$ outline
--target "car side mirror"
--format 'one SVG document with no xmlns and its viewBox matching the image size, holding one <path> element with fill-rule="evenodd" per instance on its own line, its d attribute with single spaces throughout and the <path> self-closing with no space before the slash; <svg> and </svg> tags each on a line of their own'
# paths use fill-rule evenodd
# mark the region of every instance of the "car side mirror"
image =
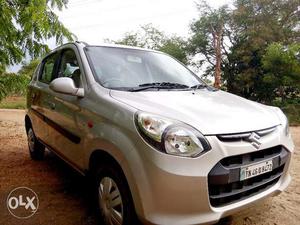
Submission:
<svg viewBox="0 0 300 225">
<path fill-rule="evenodd" d="M 50 84 L 49 87 L 53 91 L 61 93 L 75 96 L 80 97 L 84 97 L 84 89 L 82 88 L 77 88 L 74 83 L 73 79 L 72 79 L 68 77 L 62 77 L 54 79 Z"/>
</svg>

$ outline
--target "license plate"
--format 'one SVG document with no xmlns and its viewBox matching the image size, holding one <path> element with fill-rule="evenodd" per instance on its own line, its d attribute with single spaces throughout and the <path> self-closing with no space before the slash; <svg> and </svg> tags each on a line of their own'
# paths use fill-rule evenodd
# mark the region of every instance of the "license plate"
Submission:
<svg viewBox="0 0 300 225">
<path fill-rule="evenodd" d="M 266 161 L 252 165 L 244 167 L 243 166 L 240 170 L 240 181 L 248 179 L 252 177 L 258 176 L 258 175 L 266 173 L 272 171 L 272 169 L 273 165 L 272 160 L 267 160 L 269 161 Z"/>
</svg>

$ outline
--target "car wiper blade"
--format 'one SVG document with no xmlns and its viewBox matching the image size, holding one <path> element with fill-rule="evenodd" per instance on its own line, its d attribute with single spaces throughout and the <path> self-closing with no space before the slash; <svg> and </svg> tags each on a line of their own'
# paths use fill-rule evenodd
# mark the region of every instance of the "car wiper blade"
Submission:
<svg viewBox="0 0 300 225">
<path fill-rule="evenodd" d="M 167 87 L 182 88 L 188 88 L 190 87 L 184 84 L 177 83 L 167 82 L 163 82 L 158 85 L 160 86 Z"/>
<path fill-rule="evenodd" d="M 139 85 L 138 87 L 144 87 L 156 85 L 160 85 L 162 83 L 158 82 L 154 82 L 152 83 L 144 83 Z"/>
<path fill-rule="evenodd" d="M 162 87 L 176 87 L 182 88 L 186 88 L 190 87 L 184 84 L 169 82 L 156 82 L 154 83 L 148 83 L 140 84 L 139 87 L 155 86 Z"/>
<path fill-rule="evenodd" d="M 210 91 L 215 91 L 219 90 L 206 84 L 202 83 L 203 84 L 199 84 L 189 87 L 192 89 L 201 89 L 205 88 Z"/>
<path fill-rule="evenodd" d="M 201 89 L 206 88 L 209 86 L 205 84 L 198 84 L 190 87 L 192 89 Z"/>
<path fill-rule="evenodd" d="M 156 89 L 185 89 L 190 87 L 188 86 L 183 84 L 167 82 L 156 82 L 154 83 L 149 83 L 141 84 L 137 87 L 130 88 L 128 91 L 132 91 L 132 92 L 136 91 L 140 91 L 153 88 Z"/>
</svg>

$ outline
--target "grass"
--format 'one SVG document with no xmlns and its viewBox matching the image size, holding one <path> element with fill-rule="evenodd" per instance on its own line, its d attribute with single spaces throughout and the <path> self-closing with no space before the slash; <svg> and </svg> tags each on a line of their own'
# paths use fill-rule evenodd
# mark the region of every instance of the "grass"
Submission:
<svg viewBox="0 0 300 225">
<path fill-rule="evenodd" d="M 26 97 L 24 96 L 10 96 L 4 99 L 0 103 L 0 108 L 5 109 L 26 109 Z"/>
</svg>

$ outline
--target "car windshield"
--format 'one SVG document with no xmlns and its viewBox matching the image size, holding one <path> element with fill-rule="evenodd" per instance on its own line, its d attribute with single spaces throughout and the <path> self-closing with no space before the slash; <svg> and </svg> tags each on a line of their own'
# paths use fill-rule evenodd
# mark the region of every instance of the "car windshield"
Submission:
<svg viewBox="0 0 300 225">
<path fill-rule="evenodd" d="M 162 53 L 136 49 L 109 47 L 90 46 L 85 48 L 87 55 L 97 81 L 103 86 L 107 88 L 123 90 L 129 90 L 133 91 L 135 90 L 158 89 L 186 89 L 197 86 L 205 85 L 199 78 L 183 65 L 168 55 Z"/>
</svg>

